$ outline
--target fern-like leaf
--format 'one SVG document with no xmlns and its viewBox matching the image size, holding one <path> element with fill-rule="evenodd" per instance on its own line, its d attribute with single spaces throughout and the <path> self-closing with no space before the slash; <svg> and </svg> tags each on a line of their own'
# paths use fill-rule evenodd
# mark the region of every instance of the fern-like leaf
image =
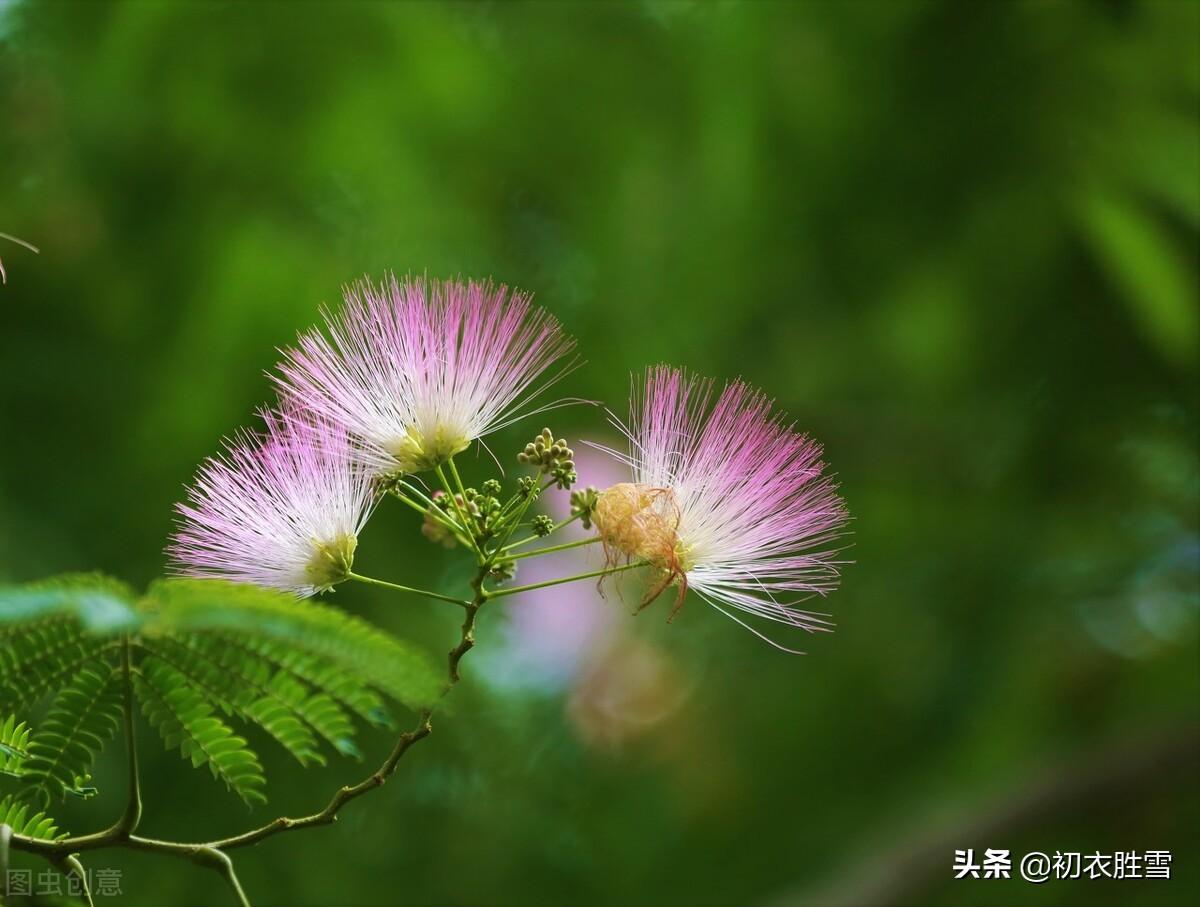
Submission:
<svg viewBox="0 0 1200 907">
<path fill-rule="evenodd" d="M 0 825 L 9 825 L 15 834 L 30 838 L 50 841 L 59 840 L 66 837 L 66 833 L 60 833 L 53 820 L 43 812 L 35 810 L 29 805 L 10 795 L 0 798 Z"/>
<path fill-rule="evenodd" d="M 268 641 L 220 634 L 192 634 L 187 637 L 187 644 L 232 670 L 251 672 L 259 678 L 270 678 L 267 684 L 274 695 L 291 704 L 297 716 L 343 755 L 359 758 L 360 752 L 354 742 L 355 729 L 347 710 L 355 712 L 374 725 L 390 726 L 390 720 L 381 697 L 360 681 L 338 669 L 288 647 Z"/>
<path fill-rule="evenodd" d="M 433 701 L 441 691 L 441 682 L 432 660 L 426 654 L 359 619 L 322 604 L 253 586 L 214 580 L 171 579 L 154 583 L 147 596 L 147 606 L 155 613 L 147 632 L 152 632 L 155 620 L 166 630 L 199 632 L 235 631 L 291 646 L 336 666 L 348 675 L 359 678 L 406 705 L 417 708 Z"/>
<path fill-rule="evenodd" d="M 226 713 L 256 724 L 283 746 L 303 765 L 324 764 L 316 738 L 293 703 L 272 689 L 270 668 L 262 663 L 228 657 L 204 651 L 191 643 L 188 637 L 161 636 L 142 644 L 149 652 L 187 677 L 189 682 Z"/>
<path fill-rule="evenodd" d="M 43 696 L 69 682 L 81 669 L 115 651 L 119 643 L 112 638 L 89 635 L 74 618 L 57 616 L 34 621 L 12 629 L 6 636 L 0 649 L 0 712 L 17 713 L 40 700 Z"/>
<path fill-rule="evenodd" d="M 90 667 L 81 670 L 55 698 L 45 718 L 28 743 L 28 756 L 23 760 L 22 771 L 30 796 L 47 804 L 77 787 L 79 780 L 88 776 L 95 757 L 117 728 L 123 708 L 121 676 L 113 668 L 101 666 L 99 670 Z"/>
<path fill-rule="evenodd" d="M 353 712 L 374 726 L 394 728 L 394 723 L 381 697 L 365 682 L 341 669 L 286 644 L 245 634 L 206 633 L 195 635 L 204 645 L 226 651 L 238 651 L 270 663 L 283 675 L 298 683 L 320 690 L 320 694 L 332 699 L 335 707 L 339 705 Z M 341 735 L 335 727 L 326 736 L 337 747 L 336 738 Z M 323 703 L 317 703 L 318 708 L 328 708 Z"/>
<path fill-rule="evenodd" d="M 168 749 L 178 748 L 182 756 L 195 767 L 207 764 L 214 777 L 221 780 L 248 804 L 266 803 L 262 790 L 265 780 L 257 755 L 214 712 L 206 697 L 191 684 L 186 676 L 164 661 L 150 655 L 142 660 L 134 677 L 136 690 L 148 721 L 157 728 Z"/>
<path fill-rule="evenodd" d="M 390 724 L 383 696 L 414 707 L 434 701 L 441 689 L 438 670 L 425 654 L 362 621 L 326 605 L 255 587 L 212 580 L 168 580 L 155 584 L 140 602 L 118 582 L 91 575 L 66 577 L 22 587 L 0 587 L 0 773 L 18 779 L 31 803 L 49 802 L 65 794 L 89 797 L 95 790 L 85 786 L 95 757 L 116 728 L 124 703 L 125 674 L 115 663 L 125 637 L 139 658 L 131 676 L 143 710 L 170 748 L 176 748 L 196 767 L 204 765 L 247 803 L 265 802 L 263 770 L 255 753 L 218 713 L 261 727 L 303 765 L 323 764 L 322 739 L 343 755 L 358 757 L 353 714 L 375 725 Z M 29 707 L 56 692 L 44 721 L 34 733 L 21 721 Z"/>
<path fill-rule="evenodd" d="M 31 730 L 25 722 L 19 722 L 12 715 L 0 722 L 0 774 L 19 775 L 23 761 L 28 755 L 28 747 Z"/>
</svg>

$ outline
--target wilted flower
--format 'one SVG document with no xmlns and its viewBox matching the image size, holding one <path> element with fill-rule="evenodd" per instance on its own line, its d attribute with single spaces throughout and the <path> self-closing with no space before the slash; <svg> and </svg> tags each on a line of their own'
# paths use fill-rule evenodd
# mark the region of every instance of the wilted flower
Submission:
<svg viewBox="0 0 1200 907">
<path fill-rule="evenodd" d="M 378 287 L 365 280 L 346 288 L 344 309 L 337 315 L 326 313 L 328 336 L 315 329 L 301 336 L 297 348 L 286 351 L 277 380 L 284 396 L 340 426 L 355 439 L 363 462 L 375 473 L 412 472 L 436 467 L 477 439 L 537 410 L 523 410 L 530 400 L 557 376 L 536 387 L 537 376 L 575 346 L 551 315 L 531 305 L 527 295 L 488 283 L 390 278 Z"/>
<path fill-rule="evenodd" d="M 647 604 L 670 584 L 678 585 L 677 609 L 689 587 L 723 613 L 760 635 L 721 605 L 811 631 L 829 628 L 819 615 L 795 608 L 791 593 L 824 594 L 836 587 L 839 577 L 836 552 L 827 548 L 848 520 L 834 482 L 822 473 L 821 446 L 786 425 L 763 394 L 738 380 L 714 395 L 714 383 L 662 365 L 649 371 L 639 394 L 635 385 L 629 426 L 619 426 L 630 440 L 629 455 L 616 454 L 633 469 L 633 481 L 610 487 L 599 496 L 592 516 L 611 559 L 649 562 L 659 571 L 659 582 L 646 599 Z"/>
<path fill-rule="evenodd" d="M 176 506 L 183 518 L 168 549 L 174 571 L 188 576 L 226 578 L 284 590 L 306 596 L 324 591 L 348 577 L 360 531 L 369 514 L 374 496 L 371 478 L 351 457 L 351 444 L 344 431 L 287 406 L 278 413 L 263 412 L 267 432 L 262 436 L 244 433 L 227 444 L 227 454 L 208 459 L 199 470 L 186 502 Z"/>
</svg>

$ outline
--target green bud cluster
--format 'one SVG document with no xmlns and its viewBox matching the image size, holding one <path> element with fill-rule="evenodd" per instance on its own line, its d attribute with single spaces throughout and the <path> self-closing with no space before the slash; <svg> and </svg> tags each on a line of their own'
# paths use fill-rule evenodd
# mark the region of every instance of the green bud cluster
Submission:
<svg viewBox="0 0 1200 907">
<path fill-rule="evenodd" d="M 499 482 L 491 479 L 484 483 L 485 492 L 468 487 L 463 494 L 455 497 L 466 502 L 466 507 L 462 509 L 472 524 L 469 528 L 477 538 L 486 539 L 496 535 L 496 526 L 502 513 L 503 507 L 497 496 L 487 493 L 494 487 L 497 492 L 500 488 Z M 450 512 L 449 505 L 441 505 Z"/>
<path fill-rule="evenodd" d="M 580 518 L 582 526 L 585 530 L 591 529 L 592 523 L 592 518 L 599 500 L 599 490 L 592 486 L 573 491 L 570 496 L 570 511 L 572 515 Z"/>
<path fill-rule="evenodd" d="M 531 500 L 539 496 L 540 492 L 540 485 L 536 477 L 532 476 L 523 476 L 518 479 L 518 494 L 522 500 Z"/>
<path fill-rule="evenodd" d="M 551 534 L 554 529 L 555 524 L 552 518 L 546 515 L 539 515 L 534 517 L 531 523 L 531 529 L 534 535 L 540 538 L 543 538 Z"/>
<path fill-rule="evenodd" d="M 517 571 L 517 564 L 515 560 L 511 559 L 499 559 L 491 567 L 488 572 L 489 577 L 498 582 L 510 581 L 516 577 Z"/>
<path fill-rule="evenodd" d="M 555 439 L 549 428 L 544 428 L 541 433 L 526 445 L 524 449 L 517 457 L 519 463 L 536 466 L 541 474 L 550 476 L 559 489 L 568 489 L 578 480 L 574 467 L 574 454 L 563 439 Z"/>
<path fill-rule="evenodd" d="M 434 508 L 455 520 L 459 511 L 472 520 L 478 513 L 472 513 L 472 508 L 462 495 L 455 495 L 453 500 L 442 491 L 434 491 L 433 496 L 433 507 L 427 508 L 421 530 L 422 534 L 431 541 L 449 548 L 455 547 L 457 540 L 454 533 L 432 512 Z"/>
<path fill-rule="evenodd" d="M 442 491 L 434 491 L 433 496 L 434 504 L 442 511 L 446 513 L 456 515 L 461 512 L 470 518 L 479 516 L 479 507 L 472 502 L 472 498 L 478 494 L 471 495 L 472 489 L 467 489 L 467 495 L 455 494 L 452 498 Z"/>
</svg>

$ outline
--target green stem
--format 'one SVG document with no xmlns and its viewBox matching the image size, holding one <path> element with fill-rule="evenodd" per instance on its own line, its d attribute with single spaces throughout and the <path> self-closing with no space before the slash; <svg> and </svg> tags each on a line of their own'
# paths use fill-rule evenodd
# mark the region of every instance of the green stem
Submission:
<svg viewBox="0 0 1200 907">
<path fill-rule="evenodd" d="M 454 523 L 449 521 L 436 505 L 431 503 L 427 505 L 413 500 L 397 489 L 392 489 L 390 492 L 395 498 L 418 513 L 424 516 L 432 510 L 433 517 L 440 520 L 448 528 L 452 528 L 457 532 L 460 528 Z"/>
<path fill-rule="evenodd" d="M 488 598 L 496 598 L 577 581 L 621 572 L 640 567 L 649 566 L 645 561 L 631 564 L 584 573 L 573 576 L 520 586 L 488 591 Z"/>
<path fill-rule="evenodd" d="M 506 544 L 521 522 L 530 505 L 536 497 L 540 497 L 541 493 L 540 490 L 536 495 L 532 493 L 524 499 L 520 506 L 519 510 L 515 511 L 515 517 L 509 524 L 502 538 L 500 538 L 496 546 L 491 553 L 491 557 L 495 558 L 498 554 L 502 554 L 506 549 Z"/>
<path fill-rule="evenodd" d="M 445 491 L 449 496 L 452 504 L 458 516 L 459 521 L 466 532 L 467 538 L 470 543 L 469 547 L 476 553 L 480 563 L 485 559 L 475 540 L 474 535 L 470 528 L 470 524 L 459 503 L 458 496 L 447 479 L 443 468 L 440 464 L 434 469 Z M 466 504 L 464 492 L 463 497 L 463 504 Z M 453 467 L 452 457 L 449 461 Z"/>
<path fill-rule="evenodd" d="M 39 253 L 40 251 L 37 247 L 26 241 L 15 236 L 5 233 L 0 233 L 0 238 L 13 242 L 35 253 Z"/>
<path fill-rule="evenodd" d="M 450 457 L 447 462 L 447 464 L 454 479 L 459 493 L 463 495 L 464 501 L 466 497 L 466 489 L 457 468 L 454 458 Z"/>
<path fill-rule="evenodd" d="M 77 857 L 73 855 L 66 855 L 51 862 L 65 875 L 74 876 L 78 881 L 87 907 L 94 907 L 94 903 L 88 882 L 87 872 Z"/>
<path fill-rule="evenodd" d="M 198 852 L 199 859 L 223 876 L 231 888 L 240 907 L 252 907 L 238 879 L 231 858 L 220 850 L 213 848 L 206 848 Z"/>
<path fill-rule="evenodd" d="M 135 736 L 131 649 L 130 639 L 127 635 L 122 637 L 121 650 L 121 667 L 124 679 L 124 707 L 123 722 L 128 764 L 128 798 L 124 812 L 111 829 L 118 837 L 127 837 L 135 831 L 140 821 L 142 813 L 138 759 Z"/>
<path fill-rule="evenodd" d="M 396 499 L 424 516 L 428 516 L 445 528 L 466 547 L 470 547 L 463 529 L 431 501 L 428 505 L 422 505 L 415 501 L 411 500 L 398 490 L 393 490 L 390 492 Z M 409 491 L 416 491 L 410 487 Z"/>
<path fill-rule="evenodd" d="M 451 603 L 464 607 L 471 605 L 469 601 L 434 592 L 401 585 L 373 578 L 351 572 L 347 574 L 347 578 L 354 581 L 389 589 L 413 594 Z"/>
<path fill-rule="evenodd" d="M 499 554 L 520 547 L 537 540 L 542 537 L 536 536 L 531 536 L 506 545 L 498 550 Z M 553 525 L 551 529 L 551 533 L 560 529 L 579 519 L 582 514 L 572 515 L 572 516 Z M 599 541 L 598 537 L 588 541 Z"/>
<path fill-rule="evenodd" d="M 510 560 L 516 560 L 533 557 L 576 548 L 593 544 L 600 541 L 600 538 L 598 536 L 589 538 L 537 549 L 532 551 L 516 554 L 511 556 Z M 513 548 L 510 544 L 509 549 Z"/>
</svg>

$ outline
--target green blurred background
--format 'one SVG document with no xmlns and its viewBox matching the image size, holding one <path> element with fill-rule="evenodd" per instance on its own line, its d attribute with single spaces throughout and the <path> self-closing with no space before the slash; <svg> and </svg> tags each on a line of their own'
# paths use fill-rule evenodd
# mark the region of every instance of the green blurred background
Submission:
<svg viewBox="0 0 1200 907">
<path fill-rule="evenodd" d="M 263 370 L 348 279 L 386 271 L 490 277 L 528 289 L 577 336 L 587 363 L 562 389 L 623 408 L 630 373 L 658 360 L 759 384 L 824 445 L 855 518 L 851 567 L 830 604 L 839 632 L 807 640 L 808 657 L 782 656 L 695 600 L 669 628 L 662 605 L 639 616 L 578 586 L 547 603 L 512 601 L 487 616 L 451 708 L 386 788 L 347 809 L 337 827 L 277 838 L 238 856 L 241 879 L 257 904 L 1193 904 L 1200 888 L 1200 798 L 1195 737 L 1200 710 L 1197 248 L 1200 231 L 1200 6 L 1191 2 L 962 3 L 958 2 L 35 3 L 0 1 L 0 228 L 42 247 L 40 256 L 0 243 L 9 276 L 0 298 L 0 580 L 97 567 L 141 584 L 161 573 L 172 507 L 196 466 L 270 394 Z M 145 736 L 147 834 L 194 840 L 322 805 L 334 786 L 360 777 L 391 743 L 374 732 L 366 763 L 303 772 L 264 745 L 272 803 L 257 815 Z M 1171 881 L 952 881 L 954 848 L 1049 851 L 1173 850 Z M 381 509 L 359 550 L 364 572 L 449 590 L 467 570 L 461 554 L 432 548 L 398 508 Z M 107 851 L 90 862 L 122 869 L 126 904 L 226 904 L 212 873 L 159 858 Z M 456 614 L 352 588 L 335 601 L 439 652 L 456 639 Z M 122 797 L 119 746 L 99 769 L 100 798 L 60 812 L 76 833 L 106 824 Z M 606 441 L 601 412 L 580 406 L 552 416 L 555 431 Z M 504 458 L 542 425 L 530 422 L 490 443 Z M 469 456 L 464 466 L 478 480 L 489 461 Z"/>
</svg>

